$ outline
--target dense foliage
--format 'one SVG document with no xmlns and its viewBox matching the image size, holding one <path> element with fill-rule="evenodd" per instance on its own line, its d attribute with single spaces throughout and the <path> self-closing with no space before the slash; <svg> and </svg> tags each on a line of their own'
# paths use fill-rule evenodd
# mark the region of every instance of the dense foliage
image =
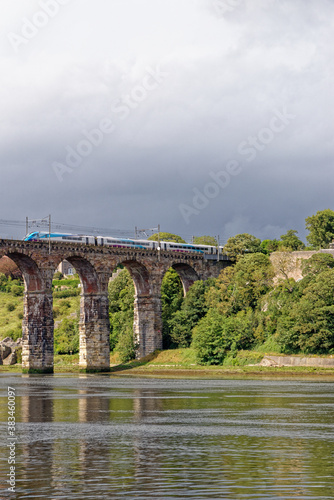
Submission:
<svg viewBox="0 0 334 500">
<path fill-rule="evenodd" d="M 156 233 L 152 235 L 148 238 L 148 240 L 155 241 L 166 241 L 180 243 L 186 243 L 186 241 L 181 237 L 175 234 L 166 232 L 159 232 L 161 233 Z"/>
<path fill-rule="evenodd" d="M 199 245 L 203 245 L 218 246 L 218 242 L 216 238 L 211 236 L 206 235 L 204 236 L 197 236 L 193 238 L 193 244 Z"/>
<path fill-rule="evenodd" d="M 306 229 L 309 230 L 309 234 L 307 237 L 308 242 L 315 248 L 328 248 L 329 243 L 331 243 L 334 237 L 334 211 L 327 209 L 322 211 L 319 211 L 314 215 L 306 218 Z"/>
<path fill-rule="evenodd" d="M 17 297 L 18 296 L 22 296 L 24 291 L 24 287 L 23 282 L 21 279 L 14 279 L 10 276 L 7 277 L 5 274 L 0 274 L 0 291 L 3 292 L 10 294 Z"/>
<path fill-rule="evenodd" d="M 246 233 L 242 233 L 228 239 L 227 243 L 224 247 L 224 253 L 229 256 L 232 261 L 236 260 L 238 257 L 243 255 L 247 253 L 251 253 L 262 252 L 263 250 L 261 246 L 261 240 L 252 235 Z"/>
<path fill-rule="evenodd" d="M 208 312 L 193 330 L 193 346 L 197 352 L 198 362 L 205 364 L 220 364 L 226 356 L 240 349 L 247 349 L 265 344 L 275 345 L 277 350 L 283 353 L 334 354 L 334 258 L 328 254 L 315 254 L 303 264 L 303 279 L 297 282 L 290 278 L 285 278 L 278 285 L 273 283 L 273 271 L 269 258 L 260 254 L 251 254 L 239 258 L 235 265 L 224 270 L 219 277 L 206 293 L 206 302 Z"/>
<path fill-rule="evenodd" d="M 54 349 L 56 354 L 73 354 L 79 352 L 79 329 L 78 320 L 73 318 L 64 318 L 61 322 L 60 326 L 55 330 L 54 341 Z"/>
<path fill-rule="evenodd" d="M 171 268 L 166 273 L 162 282 L 161 290 L 162 312 L 162 320 L 163 348 L 166 349 L 178 346 L 178 342 L 175 342 L 173 334 L 173 325 L 171 321 L 175 314 L 180 308 L 183 301 L 183 289 L 181 281 L 176 271 Z"/>
<path fill-rule="evenodd" d="M 218 364 L 234 361 L 240 350 L 265 350 L 285 353 L 334 354 L 334 259 L 330 253 L 318 253 L 302 263 L 303 278 L 297 281 L 290 277 L 297 263 L 290 252 L 306 248 L 297 235 L 297 231 L 290 229 L 278 239 L 261 241 L 252 235 L 244 233 L 229 239 L 224 249 L 234 264 L 222 270 L 217 279 L 195 282 L 184 297 L 183 287 L 179 275 L 172 267 L 167 271 L 162 282 L 161 292 L 163 348 L 180 348 L 192 346 L 196 352 L 198 362 L 204 364 Z M 128 361 L 135 356 L 136 347 L 133 334 L 135 288 L 132 277 L 126 269 L 122 268 L 110 279 L 109 288 L 110 345 L 112 352 L 117 352 L 121 361 Z M 55 332 L 55 352 L 61 354 L 77 353 L 79 348 L 79 307 L 80 281 L 77 275 L 67 280 L 58 272 L 53 281 Z M 24 285 L 22 277 L 15 265 L 8 259 L 3 258 L 0 276 L 0 290 L 3 306 L 0 312 L 0 332 L 2 337 L 8 335 L 16 339 L 20 334 L 23 315 L 23 299 Z M 334 212 L 328 209 L 306 219 L 306 226 L 309 230 L 308 241 L 314 247 L 328 247 L 334 236 Z M 204 236 L 193 239 L 196 244 L 218 244 L 214 237 Z M 168 233 L 160 233 L 160 239 L 180 242 L 184 241 L 179 236 Z M 275 266 L 280 278 L 275 277 L 270 255 L 275 252 Z M 150 239 L 158 239 L 157 234 Z"/>
<path fill-rule="evenodd" d="M 135 291 L 133 281 L 128 271 L 124 268 L 109 284 L 109 298 L 110 336 L 110 343 L 111 351 L 115 351 L 119 353 L 120 359 L 123 363 L 135 357 L 135 347 L 133 333 L 134 307 L 134 299 Z"/>
</svg>

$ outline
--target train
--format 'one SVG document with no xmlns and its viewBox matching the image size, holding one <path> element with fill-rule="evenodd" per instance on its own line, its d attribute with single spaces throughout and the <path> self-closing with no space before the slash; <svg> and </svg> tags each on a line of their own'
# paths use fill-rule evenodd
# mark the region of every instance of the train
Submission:
<svg viewBox="0 0 334 500">
<path fill-rule="evenodd" d="M 154 241 L 137 239 L 127 239 L 104 236 L 80 235 L 75 234 L 55 233 L 40 232 L 34 231 L 25 236 L 24 241 L 43 241 L 47 240 L 74 243 L 78 243 L 99 246 L 109 246 L 123 248 L 128 248 L 152 250 L 168 250 L 178 252 L 197 253 L 205 255 L 216 255 L 223 252 L 223 247 L 218 247 L 206 245 L 201 245 L 182 243 L 160 241 L 160 248 L 158 242 Z"/>
</svg>

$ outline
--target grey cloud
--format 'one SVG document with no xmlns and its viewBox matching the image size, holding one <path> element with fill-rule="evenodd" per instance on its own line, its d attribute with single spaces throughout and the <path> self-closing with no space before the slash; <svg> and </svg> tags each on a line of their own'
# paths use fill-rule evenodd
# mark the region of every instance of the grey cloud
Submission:
<svg viewBox="0 0 334 500">
<path fill-rule="evenodd" d="M 9 49 L 0 57 L 0 68 L 5 76 L 0 91 L 0 158 L 2 167 L 1 206 L 2 218 L 24 218 L 27 214 L 36 217 L 50 212 L 55 220 L 106 227 L 150 226 L 160 223 L 166 230 L 186 234 L 220 233 L 224 239 L 238 232 L 251 232 L 262 238 L 279 236 L 294 227 L 305 237 L 304 219 L 319 209 L 330 207 L 332 202 L 333 128 L 329 111 L 333 105 L 332 71 L 333 3 L 326 0 L 304 2 L 283 0 L 240 2 L 240 6 L 222 18 L 215 17 L 210 1 L 185 2 L 175 10 L 176 4 L 159 3 L 165 16 L 165 25 L 154 0 L 145 0 L 140 14 L 133 0 L 111 4 L 105 0 L 100 0 L 99 7 L 77 6 L 74 2 L 18 55 Z M 210 180 L 209 173 L 223 170 L 229 160 L 237 160 L 244 170 L 187 224 L 180 213 L 179 204 L 191 205 L 194 187 L 201 191 Z M 69 147 L 76 150 L 80 141 L 87 139 L 85 133 L 96 129 L 106 117 L 113 123 L 114 131 L 104 135 L 103 141 L 59 182 L 52 167 L 54 162 L 65 163 Z M 247 143 L 268 127 L 275 112 L 285 110 L 296 117 L 264 147 L 250 163 L 240 152 L 240 144 Z M 124 116 L 111 108 L 117 99 L 118 107 L 135 88 L 142 85 L 148 68 L 158 68 L 169 74 Z M 14 18 L 12 13 L 3 25 L 9 27 Z M 128 12 L 136 12 L 136 24 Z M 65 31 L 75 21 L 73 31 Z"/>
</svg>

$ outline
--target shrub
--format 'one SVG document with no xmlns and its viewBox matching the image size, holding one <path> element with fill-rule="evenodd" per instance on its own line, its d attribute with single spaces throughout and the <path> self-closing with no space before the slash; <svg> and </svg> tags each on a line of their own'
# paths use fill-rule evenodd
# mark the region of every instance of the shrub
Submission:
<svg viewBox="0 0 334 500">
<path fill-rule="evenodd" d="M 11 292 L 15 297 L 22 296 L 24 292 L 24 288 L 23 286 L 15 285 L 15 284 L 11 286 Z"/>
<path fill-rule="evenodd" d="M 110 345 L 111 351 L 119 353 L 120 362 L 126 362 L 135 357 L 135 347 L 133 337 L 134 297 L 135 290 L 134 289 L 133 281 L 128 271 L 125 268 L 109 285 L 109 305 L 110 327 Z"/>
<path fill-rule="evenodd" d="M 54 338 L 54 342 L 55 350 L 56 354 L 66 354 L 75 353 L 79 351 L 79 329 L 78 320 L 74 319 L 69 319 L 65 318 L 61 323 L 60 327 L 55 330 Z"/>
<path fill-rule="evenodd" d="M 22 336 L 22 330 L 21 326 L 16 327 L 18 328 L 8 330 L 5 335 L 11 338 L 15 341 L 19 338 L 23 337 Z"/>
<path fill-rule="evenodd" d="M 53 309 L 53 317 L 54 319 L 58 317 L 60 313 L 60 308 L 56 306 Z"/>
<path fill-rule="evenodd" d="M 78 289 L 68 289 L 70 290 L 65 290 L 57 291 L 53 293 L 54 298 L 63 298 L 74 297 L 80 295 L 80 290 Z"/>
<path fill-rule="evenodd" d="M 7 310 L 10 312 L 14 311 L 16 309 L 16 305 L 12 303 L 8 303 L 7 306 Z"/>
<path fill-rule="evenodd" d="M 205 294 L 214 280 L 208 280 L 206 281 L 196 281 L 190 288 L 182 303 L 181 309 L 174 314 L 169 322 L 169 326 L 171 330 L 171 334 L 170 335 L 174 345 L 181 347 L 189 347 L 192 340 L 192 331 L 200 319 L 206 314 L 208 309 L 205 300 Z"/>
<path fill-rule="evenodd" d="M 206 316 L 200 320 L 194 330 L 192 347 L 196 350 L 197 361 L 201 364 L 222 364 L 227 353 L 231 351 L 235 352 L 239 349 L 247 349 L 251 347 L 254 342 L 253 332 L 252 327 L 253 315 L 251 310 L 240 312 L 234 316 L 230 317 L 221 316 L 215 309 L 210 309 Z"/>
<path fill-rule="evenodd" d="M 16 350 L 17 362 L 18 364 L 22 364 L 22 347 L 18 347 Z"/>
</svg>

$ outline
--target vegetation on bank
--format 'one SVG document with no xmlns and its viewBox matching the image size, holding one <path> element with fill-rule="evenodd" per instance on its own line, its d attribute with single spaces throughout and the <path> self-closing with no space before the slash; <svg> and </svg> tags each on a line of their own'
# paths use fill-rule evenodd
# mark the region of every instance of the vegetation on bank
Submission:
<svg viewBox="0 0 334 500">
<path fill-rule="evenodd" d="M 217 279 L 195 282 L 185 297 L 179 276 L 174 269 L 168 269 L 162 284 L 163 347 L 177 352 L 186 350 L 190 365 L 242 366 L 248 364 L 256 364 L 264 352 L 292 354 L 334 354 L 334 258 L 328 254 L 316 254 L 303 263 L 303 278 L 297 282 L 289 277 L 283 268 L 282 277 L 279 282 L 274 282 L 274 272 L 269 256 L 272 251 L 279 250 L 288 256 L 292 251 L 305 248 L 296 231 L 290 230 L 278 240 L 260 240 L 250 234 L 241 234 L 229 239 L 224 249 L 234 264 L 223 270 Z M 133 340 L 134 288 L 132 279 L 127 269 L 121 269 L 109 284 L 110 345 L 113 359 L 123 364 L 134 358 L 136 347 Z M 77 359 L 79 347 L 79 305 L 80 281 L 78 276 L 67 280 L 57 273 L 53 282 L 54 293 L 55 353 L 71 357 L 56 358 L 56 365 L 66 359 Z M 23 316 L 23 280 L 12 272 L 0 273 L 0 337 L 11 336 L 15 341 L 21 334 L 21 324 Z M 306 219 L 310 233 L 307 238 L 314 248 L 326 248 L 334 236 L 334 212 L 326 210 Z M 160 237 L 180 242 L 179 236 L 161 232 Z M 206 236 L 196 241 L 218 243 Z"/>
<path fill-rule="evenodd" d="M 259 366 L 259 362 L 263 359 L 264 353 L 252 351 L 239 351 L 236 357 L 226 357 L 222 365 L 198 365 L 195 350 L 191 348 L 157 351 L 139 360 L 131 360 L 122 364 L 117 353 L 111 354 L 111 374 L 119 376 L 167 377 L 176 378 L 181 377 L 216 378 L 236 376 L 251 377 L 257 376 L 261 377 L 305 377 L 309 376 L 334 377 L 334 369 L 325 367 L 285 366 Z M 54 373 L 80 373 L 78 354 L 62 355 L 57 354 L 54 360 Z M 0 373 L 9 372 L 21 372 L 21 364 L 12 366 L 0 366 Z"/>
<path fill-rule="evenodd" d="M 163 281 L 162 292 L 163 347 L 167 349 L 192 347 L 196 353 L 196 362 L 203 365 L 231 363 L 238 362 L 240 352 L 267 352 L 291 354 L 334 354 L 334 258 L 328 254 L 319 254 L 304 262 L 303 279 L 297 282 L 290 278 L 285 270 L 286 263 L 282 263 L 282 279 L 274 284 L 274 272 L 269 256 L 271 252 L 279 250 L 288 256 L 294 250 L 326 248 L 334 237 L 334 212 L 326 210 L 306 219 L 309 234 L 307 238 L 312 247 L 306 247 L 298 237 L 296 230 L 290 230 L 278 240 L 260 240 L 250 234 L 241 234 L 229 239 L 223 250 L 235 264 L 223 270 L 218 278 L 194 283 L 184 298 L 181 283 L 176 272 L 172 268 L 167 272 Z M 133 303 L 113 294 L 114 300 L 111 314 L 112 324 L 114 311 L 121 311 L 123 322 L 127 324 L 128 346 L 132 341 Z M 123 271 L 109 287 L 120 290 L 120 282 L 128 284 L 122 290 L 122 296 L 132 297 L 132 281 L 127 271 Z M 177 241 L 177 236 L 168 234 L 163 237 Z M 120 361 L 127 361 L 131 356 L 120 355 Z M 114 338 L 114 344 L 117 352 L 117 345 Z"/>
</svg>

